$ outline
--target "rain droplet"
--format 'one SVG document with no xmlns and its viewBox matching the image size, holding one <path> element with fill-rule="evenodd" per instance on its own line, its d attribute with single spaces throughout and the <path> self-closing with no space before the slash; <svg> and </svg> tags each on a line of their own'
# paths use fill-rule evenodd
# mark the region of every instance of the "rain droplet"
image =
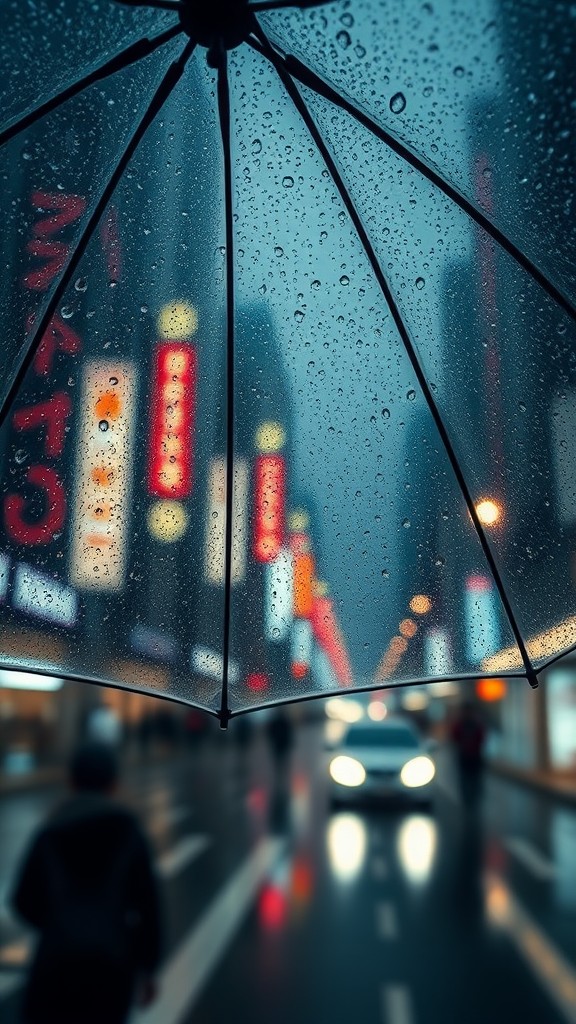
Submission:
<svg viewBox="0 0 576 1024">
<path fill-rule="evenodd" d="M 402 526 L 407 529 L 410 528 L 411 524 L 410 520 L 408 519 L 404 519 L 402 522 Z"/>
<path fill-rule="evenodd" d="M 383 408 L 381 413 L 382 417 L 386 420 L 390 418 L 390 410 L 387 408 Z"/>
<path fill-rule="evenodd" d="M 266 284 L 263 283 L 260 287 L 259 290 L 259 294 L 263 295 L 266 293 L 267 289 Z"/>
<path fill-rule="evenodd" d="M 412 389 L 407 392 L 407 399 L 410 401 L 414 401 L 416 397 L 416 392 Z"/>
<path fill-rule="evenodd" d="M 366 49 L 362 45 L 358 44 L 354 48 L 354 52 L 356 56 L 360 59 L 366 56 Z"/>
<path fill-rule="evenodd" d="M 445 565 L 445 561 L 443 557 L 439 556 L 435 559 L 435 566 L 440 567 L 444 566 Z"/>
<path fill-rule="evenodd" d="M 389 570 L 387 569 L 382 569 L 381 572 L 382 577 L 386 579 L 389 578 Z"/>
<path fill-rule="evenodd" d="M 102 432 L 106 432 L 109 428 L 109 424 L 107 420 L 103 419 L 99 421 L 99 430 Z"/>
<path fill-rule="evenodd" d="M 280 246 L 275 246 L 274 251 L 275 256 L 279 258 L 283 256 L 284 255 L 284 251 L 282 247 Z"/>
<path fill-rule="evenodd" d="M 521 401 L 518 403 L 518 407 L 521 412 L 526 412 L 527 408 L 526 404 Z"/>
<path fill-rule="evenodd" d="M 303 311 L 301 310 L 296 310 L 294 314 L 294 319 L 295 319 L 297 323 L 301 323 L 303 320 L 305 315 Z"/>
<path fill-rule="evenodd" d="M 349 33 L 346 31 L 342 30 L 337 33 L 336 39 L 339 44 L 343 49 L 347 49 L 351 44 L 351 39 Z"/>
<path fill-rule="evenodd" d="M 343 286 L 348 286 L 350 282 L 350 278 L 346 275 L 342 275 L 340 278 L 340 284 Z"/>
<path fill-rule="evenodd" d="M 252 141 L 252 152 L 255 156 L 260 153 L 262 149 L 262 145 L 261 140 L 257 138 Z"/>
<path fill-rule="evenodd" d="M 459 78 L 463 77 L 465 72 L 464 73 L 464 68 L 461 66 L 456 66 L 454 69 L 454 75 Z"/>
<path fill-rule="evenodd" d="M 71 319 L 74 314 L 74 310 L 72 306 L 67 305 L 61 308 L 61 314 L 64 319 Z"/>
<path fill-rule="evenodd" d="M 149 307 L 146 305 L 142 305 L 140 308 L 142 313 L 147 313 Z"/>
<path fill-rule="evenodd" d="M 17 464 L 20 465 L 26 461 L 27 457 L 27 452 L 23 449 L 18 449 L 15 453 L 14 457 Z"/>
<path fill-rule="evenodd" d="M 23 150 L 22 155 L 23 160 L 28 161 L 32 159 L 32 155 L 29 151 Z"/>
<path fill-rule="evenodd" d="M 392 112 L 396 114 L 399 114 L 403 112 L 406 106 L 406 100 L 404 94 L 398 91 L 391 99 L 389 105 Z"/>
<path fill-rule="evenodd" d="M 74 286 L 76 291 L 81 292 L 85 292 L 88 286 L 86 278 L 81 277 L 77 279 Z"/>
<path fill-rule="evenodd" d="M 283 187 L 288 188 L 292 188 L 294 185 L 294 181 L 293 177 L 289 176 L 285 176 L 282 181 L 282 183 Z"/>
<path fill-rule="evenodd" d="M 415 285 L 418 290 L 422 290 L 424 288 L 425 284 L 425 279 L 421 277 L 418 277 L 415 282 Z"/>
<path fill-rule="evenodd" d="M 314 280 L 311 284 L 312 289 L 318 291 L 321 286 L 321 282 L 318 280 Z"/>
<path fill-rule="evenodd" d="M 118 384 L 118 378 L 115 376 L 111 376 L 109 379 L 109 383 L 114 386 Z"/>
<path fill-rule="evenodd" d="M 348 28 L 352 27 L 354 23 L 354 19 L 351 13 L 343 13 L 340 19 L 341 24 Z"/>
</svg>

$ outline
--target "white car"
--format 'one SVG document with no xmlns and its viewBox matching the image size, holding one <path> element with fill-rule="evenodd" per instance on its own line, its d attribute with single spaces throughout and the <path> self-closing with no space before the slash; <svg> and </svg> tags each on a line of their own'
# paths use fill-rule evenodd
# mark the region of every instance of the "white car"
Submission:
<svg viewBox="0 0 576 1024">
<path fill-rule="evenodd" d="M 329 769 L 331 784 L 331 798 L 333 803 L 347 803 L 362 800 L 373 800 L 385 801 L 400 798 L 421 804 L 430 803 L 434 787 L 435 765 L 430 753 L 430 746 L 409 722 L 399 718 L 387 718 L 380 722 L 365 720 L 350 725 L 330 760 Z"/>
</svg>

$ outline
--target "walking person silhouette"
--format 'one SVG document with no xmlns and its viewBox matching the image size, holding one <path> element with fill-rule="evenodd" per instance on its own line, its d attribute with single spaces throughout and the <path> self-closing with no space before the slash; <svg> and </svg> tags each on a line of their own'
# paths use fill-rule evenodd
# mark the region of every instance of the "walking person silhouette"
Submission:
<svg viewBox="0 0 576 1024">
<path fill-rule="evenodd" d="M 24 993 L 22 1013 L 23 1024 L 124 1024 L 134 1003 L 147 1006 L 156 996 L 155 974 L 160 958 L 160 920 L 158 890 L 148 845 L 134 814 L 112 799 L 118 777 L 117 761 L 109 744 L 91 743 L 78 748 L 70 763 L 71 795 L 56 810 L 34 838 L 22 866 L 12 900 L 15 911 L 40 934 Z"/>
</svg>

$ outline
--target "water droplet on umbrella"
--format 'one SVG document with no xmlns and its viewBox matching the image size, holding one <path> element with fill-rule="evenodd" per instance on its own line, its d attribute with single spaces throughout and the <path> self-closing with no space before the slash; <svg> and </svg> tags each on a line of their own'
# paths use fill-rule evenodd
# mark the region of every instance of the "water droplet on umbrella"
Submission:
<svg viewBox="0 0 576 1024">
<path fill-rule="evenodd" d="M 293 177 L 289 176 L 285 176 L 283 179 L 282 183 L 283 187 L 288 188 L 292 188 L 294 185 L 294 181 Z"/>
<path fill-rule="evenodd" d="M 518 407 L 521 412 L 526 412 L 527 408 L 526 404 L 524 402 L 520 401 L 518 404 Z"/>
<path fill-rule="evenodd" d="M 15 453 L 14 457 L 17 464 L 21 465 L 26 461 L 27 457 L 27 452 L 23 449 L 18 449 Z"/>
<path fill-rule="evenodd" d="M 410 401 L 414 401 L 416 397 L 416 392 L 412 389 L 407 392 L 407 399 Z"/>
<path fill-rule="evenodd" d="M 284 251 L 282 247 L 278 246 L 275 246 L 274 251 L 275 256 L 277 257 L 281 257 L 284 255 Z"/>
<path fill-rule="evenodd" d="M 22 153 L 22 158 L 26 161 L 28 161 L 32 159 L 32 154 L 28 151 L 24 150 Z"/>
<path fill-rule="evenodd" d="M 408 519 L 404 519 L 402 522 L 402 526 L 407 529 L 408 528 L 410 528 L 411 524 L 410 520 Z"/>
<path fill-rule="evenodd" d="M 226 252 L 226 250 L 225 246 L 218 246 L 216 250 L 216 255 L 225 256 Z"/>
<path fill-rule="evenodd" d="M 404 94 L 398 91 L 391 99 L 389 105 L 392 112 L 396 114 L 399 114 L 403 112 L 406 106 L 406 100 Z"/>
<path fill-rule="evenodd" d="M 425 283 L 425 279 L 421 277 L 418 277 L 415 282 L 416 288 L 421 291 L 424 287 Z"/>
<path fill-rule="evenodd" d="M 389 570 L 387 569 L 382 569 L 381 574 L 383 578 L 389 578 Z"/>
<path fill-rule="evenodd" d="M 303 321 L 305 313 L 301 310 L 296 310 L 294 314 L 294 319 L 295 319 L 297 323 L 301 323 Z"/>
<path fill-rule="evenodd" d="M 389 419 L 390 417 L 390 410 L 387 408 L 383 408 L 381 414 L 384 419 Z"/>
<path fill-rule="evenodd" d="M 361 59 L 366 56 L 366 50 L 362 45 L 358 44 L 354 47 L 354 52 L 357 57 Z"/>
<path fill-rule="evenodd" d="M 341 24 L 348 28 L 352 27 L 354 23 L 354 19 L 351 13 L 343 13 L 340 19 Z"/>
<path fill-rule="evenodd" d="M 461 66 L 456 66 L 454 69 L 454 75 L 459 78 L 463 77 L 465 72 L 464 73 L 464 68 Z"/>
<path fill-rule="evenodd" d="M 81 292 L 85 292 L 87 289 L 87 279 L 83 277 L 77 279 L 74 286 L 76 291 Z"/>
<path fill-rule="evenodd" d="M 149 307 L 146 305 L 142 305 L 140 308 L 142 313 L 147 313 Z"/>
<path fill-rule="evenodd" d="M 263 283 L 260 287 L 259 290 L 259 294 L 263 295 L 266 293 L 267 289 L 266 284 Z"/>
<path fill-rule="evenodd" d="M 106 432 L 109 428 L 109 424 L 107 420 L 103 419 L 99 421 L 99 430 L 102 432 Z"/>
<path fill-rule="evenodd" d="M 72 306 L 67 305 L 61 308 L 61 314 L 64 319 L 71 319 L 74 314 L 74 310 Z"/>
<path fill-rule="evenodd" d="M 321 287 L 321 283 L 319 280 L 316 280 L 312 281 L 311 286 L 313 290 L 317 290 Z"/>
<path fill-rule="evenodd" d="M 348 286 L 350 282 L 350 278 L 346 275 L 342 275 L 340 278 L 340 284 L 343 286 Z"/>
<path fill-rule="evenodd" d="M 118 378 L 115 376 L 111 376 L 109 379 L 109 383 L 114 386 L 118 384 Z"/>
<path fill-rule="evenodd" d="M 336 39 L 339 44 L 343 49 L 347 49 L 351 44 L 351 39 L 349 33 L 346 31 L 342 30 L 337 33 Z"/>
<path fill-rule="evenodd" d="M 445 565 L 445 561 L 443 557 L 439 556 L 435 559 L 435 564 L 437 567 L 441 567 Z"/>
<path fill-rule="evenodd" d="M 252 152 L 255 156 L 260 153 L 262 149 L 262 145 L 261 140 L 257 138 L 252 141 Z"/>
</svg>

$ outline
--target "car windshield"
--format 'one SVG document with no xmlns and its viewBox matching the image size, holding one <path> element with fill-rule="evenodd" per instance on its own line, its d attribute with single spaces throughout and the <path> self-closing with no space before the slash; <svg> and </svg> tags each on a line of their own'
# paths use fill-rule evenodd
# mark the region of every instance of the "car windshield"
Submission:
<svg viewBox="0 0 576 1024">
<path fill-rule="evenodd" d="M 408 728 L 400 725 L 392 727 L 388 726 L 381 729 L 366 728 L 361 726 L 350 729 L 346 738 L 346 746 L 351 747 L 398 748 L 417 748 L 419 744 L 418 737 Z"/>
</svg>

